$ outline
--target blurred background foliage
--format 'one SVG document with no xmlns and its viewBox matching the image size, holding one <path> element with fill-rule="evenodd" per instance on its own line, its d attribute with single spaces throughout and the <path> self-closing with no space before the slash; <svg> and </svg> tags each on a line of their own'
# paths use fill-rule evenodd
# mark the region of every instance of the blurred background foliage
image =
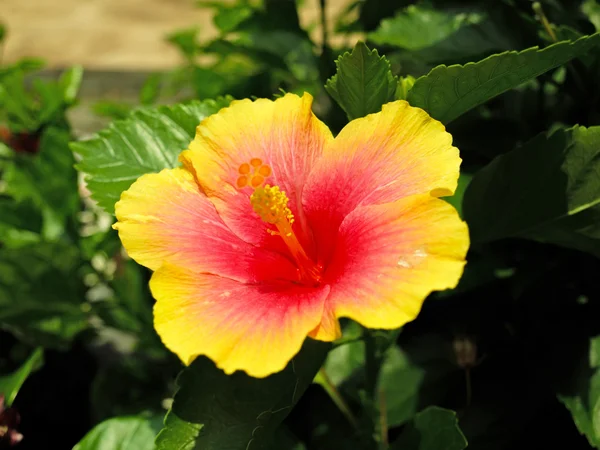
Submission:
<svg viewBox="0 0 600 450">
<path fill-rule="evenodd" d="M 106 98 L 93 104 L 93 113 L 118 121 L 96 141 L 97 150 L 68 143 L 77 139 L 70 120 L 85 73 L 79 65 L 66 69 L 56 78 L 40 72 L 45 63 L 30 58 L 0 66 L 0 385 L 6 404 L 0 407 L 0 430 L 17 430 L 25 437 L 17 448 L 37 449 L 46 447 L 88 449 L 150 448 L 173 399 L 180 363 L 162 345 L 152 326 L 152 300 L 148 288 L 149 272 L 128 258 L 112 228 L 111 196 L 98 206 L 74 164 L 89 174 L 93 165 L 95 187 L 116 182 L 102 177 L 101 149 L 118 145 L 115 135 L 128 136 L 135 124 L 162 114 L 187 118 L 186 133 L 193 133 L 194 121 L 213 112 L 232 98 L 274 97 L 286 92 L 310 92 L 315 98 L 314 112 L 336 133 L 352 118 L 376 111 L 386 101 L 405 98 L 420 106 L 422 87 L 412 89 L 416 81 L 439 65 L 467 64 L 506 51 L 548 46 L 558 41 L 573 40 L 600 30 L 600 5 L 594 0 L 471 0 L 418 1 L 350 0 L 332 22 L 325 14 L 326 0 L 320 0 L 315 22 L 302 25 L 302 0 L 201 1 L 195 5 L 211 11 L 218 35 L 202 41 L 198 28 L 173 30 L 165 39 L 182 54 L 180 67 L 147 75 L 135 103 Z M 350 321 L 344 327 L 345 340 L 329 353 L 322 371 L 274 435 L 273 449 L 463 449 L 468 441 L 468 449 L 600 448 L 600 314 L 598 190 L 597 164 L 600 139 L 596 128 L 582 129 L 600 124 L 600 50 L 569 45 L 556 53 L 557 67 L 511 81 L 516 87 L 446 122 L 464 161 L 458 191 L 450 200 L 470 223 L 473 242 L 464 276 L 456 289 L 430 295 L 419 318 L 398 332 L 368 335 Z M 337 77 L 350 77 L 363 62 L 373 68 L 377 82 L 359 109 L 347 100 Z M 210 379 L 214 367 L 195 366 L 197 380 L 214 380 L 214 392 L 228 393 L 229 381 Z M 373 347 L 379 363 L 374 384 L 365 373 L 365 346 Z M 547 184 L 543 175 L 565 171 L 570 180 Z M 174 423 L 185 411 L 171 415 L 171 429 L 185 437 L 186 424 Z M 165 106 L 199 99 L 188 112 Z M 209 395 L 197 385 L 181 388 L 192 395 Z M 223 448 L 193 442 L 176 448 Z M 508 60 L 513 71 L 534 63 Z M 157 448 L 175 448 L 165 433 Z M 10 37 L 10 29 L 0 28 L 0 46 Z M 0 447 L 9 445 L 8 431 L 0 434 Z M 566 207 L 586 214 L 562 214 Z M 359 38 L 366 43 L 348 54 Z M 195 372 L 183 372 L 182 384 Z"/>
</svg>

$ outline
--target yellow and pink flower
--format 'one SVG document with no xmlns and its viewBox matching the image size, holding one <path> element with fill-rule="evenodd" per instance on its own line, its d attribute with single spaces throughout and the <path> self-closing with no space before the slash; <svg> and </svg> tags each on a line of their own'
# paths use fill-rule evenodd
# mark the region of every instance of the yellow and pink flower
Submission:
<svg viewBox="0 0 600 450">
<path fill-rule="evenodd" d="M 141 176 L 116 203 L 117 229 L 129 256 L 154 271 L 150 286 L 156 301 L 155 326 L 165 345 L 188 364 L 199 355 L 206 355 L 228 374 L 240 369 L 258 378 L 282 370 L 308 337 L 329 342 L 341 336 L 339 317 L 348 317 L 369 328 L 394 329 L 416 318 L 426 296 L 433 291 L 454 287 L 461 276 L 469 243 L 467 227 L 452 206 L 437 197 L 451 195 L 456 188 L 460 163 L 459 153 L 442 124 L 402 100 L 385 105 L 381 112 L 352 121 L 334 138 L 328 128 L 311 112 L 312 96 L 287 94 L 276 100 L 236 101 L 198 125 L 196 137 L 180 156 L 181 167 Z"/>
</svg>

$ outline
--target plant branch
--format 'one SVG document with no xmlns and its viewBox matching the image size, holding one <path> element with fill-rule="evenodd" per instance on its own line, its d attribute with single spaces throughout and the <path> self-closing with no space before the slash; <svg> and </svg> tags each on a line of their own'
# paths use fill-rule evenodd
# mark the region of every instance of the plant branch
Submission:
<svg viewBox="0 0 600 450">
<path fill-rule="evenodd" d="M 359 429 L 359 424 L 345 400 L 331 380 L 322 366 L 315 379 L 315 382 L 321 385 L 334 403 L 352 426 L 357 430 Z"/>
</svg>

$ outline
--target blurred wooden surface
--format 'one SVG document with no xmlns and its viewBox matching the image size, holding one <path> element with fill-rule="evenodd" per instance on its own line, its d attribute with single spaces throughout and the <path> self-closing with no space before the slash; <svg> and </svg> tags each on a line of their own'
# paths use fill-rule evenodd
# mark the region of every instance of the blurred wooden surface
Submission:
<svg viewBox="0 0 600 450">
<path fill-rule="evenodd" d="M 179 53 L 170 45 L 165 42 L 165 35 L 180 28 L 200 27 L 200 39 L 208 39 L 217 35 L 210 10 L 197 8 L 193 0 L 0 0 L 0 19 L 8 28 L 8 37 L 5 45 L 3 61 L 12 62 L 26 56 L 44 58 L 50 68 L 59 68 L 78 63 L 89 69 L 128 71 L 169 69 L 181 63 Z M 315 22 L 319 14 L 318 8 L 319 0 L 304 0 L 301 10 L 301 19 L 305 26 Z M 327 0 L 327 14 L 332 20 L 350 0 Z M 317 30 L 313 30 L 316 40 L 320 34 Z"/>
<path fill-rule="evenodd" d="M 8 33 L 2 58 L 3 62 L 10 63 L 25 57 L 36 57 L 47 61 L 46 70 L 40 75 L 54 79 L 61 70 L 74 64 L 84 65 L 85 73 L 79 97 L 79 104 L 68 113 L 76 134 L 80 137 L 88 136 L 106 125 L 110 119 L 96 115 L 91 108 L 98 100 L 115 100 L 135 104 L 138 98 L 139 90 L 147 76 L 153 72 L 167 71 L 181 64 L 182 60 L 176 49 L 165 41 L 165 35 L 183 28 L 199 27 L 199 39 L 205 40 L 216 36 L 218 32 L 212 21 L 212 10 L 196 8 L 194 0 L 0 0 L 0 21 L 7 26 Z M 303 0 L 300 12 L 302 24 L 307 30 L 310 24 L 317 24 L 319 16 L 319 0 Z M 327 15 L 331 29 L 334 19 L 351 0 L 327 0 Z M 318 42 L 321 35 L 320 27 L 310 27 L 313 38 Z"/>
</svg>

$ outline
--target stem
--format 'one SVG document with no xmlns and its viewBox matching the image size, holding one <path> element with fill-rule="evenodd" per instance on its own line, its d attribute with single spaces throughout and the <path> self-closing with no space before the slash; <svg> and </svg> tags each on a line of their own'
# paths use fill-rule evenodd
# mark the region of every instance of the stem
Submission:
<svg viewBox="0 0 600 450">
<path fill-rule="evenodd" d="M 553 42 L 557 42 L 557 37 L 552 28 L 551 25 L 544 12 L 540 2 L 534 2 L 532 6 L 533 9 L 543 26 Z M 566 65 L 567 69 L 571 74 L 576 85 L 581 91 L 583 93 L 585 93 L 585 86 L 575 68 L 570 61 Z"/>
<path fill-rule="evenodd" d="M 379 369 L 377 361 L 377 349 L 375 343 L 375 339 L 370 330 L 366 329 L 364 333 L 365 351 L 365 376 L 367 393 L 371 399 L 375 399 L 376 394 L 377 376 Z"/>
<path fill-rule="evenodd" d="M 546 31 L 551 38 L 553 42 L 557 42 L 557 38 L 546 16 L 540 3 L 535 1 L 532 6 L 534 11 L 540 20 Z"/>
<path fill-rule="evenodd" d="M 371 330 L 364 329 L 365 355 L 365 380 L 370 412 L 373 422 L 373 435 L 378 446 L 379 450 L 387 450 L 388 446 L 385 404 L 382 400 L 383 393 L 378 393 L 377 386 L 377 381 L 381 362 L 376 344 L 376 339 Z"/>
<path fill-rule="evenodd" d="M 320 0 L 320 18 L 322 30 L 321 29 L 322 35 L 322 43 L 321 45 L 323 53 L 328 46 L 328 32 L 327 28 L 326 7 L 326 0 Z"/>
<path fill-rule="evenodd" d="M 387 410 L 384 392 L 380 390 L 379 395 L 379 400 L 380 422 L 381 442 L 381 446 L 384 450 L 389 448 L 388 432 L 387 413 Z"/>
<path fill-rule="evenodd" d="M 334 403 L 352 426 L 357 430 L 360 428 L 357 420 L 349 407 L 335 386 L 331 381 L 324 368 L 322 366 L 315 379 L 316 382 L 322 386 Z"/>
</svg>

